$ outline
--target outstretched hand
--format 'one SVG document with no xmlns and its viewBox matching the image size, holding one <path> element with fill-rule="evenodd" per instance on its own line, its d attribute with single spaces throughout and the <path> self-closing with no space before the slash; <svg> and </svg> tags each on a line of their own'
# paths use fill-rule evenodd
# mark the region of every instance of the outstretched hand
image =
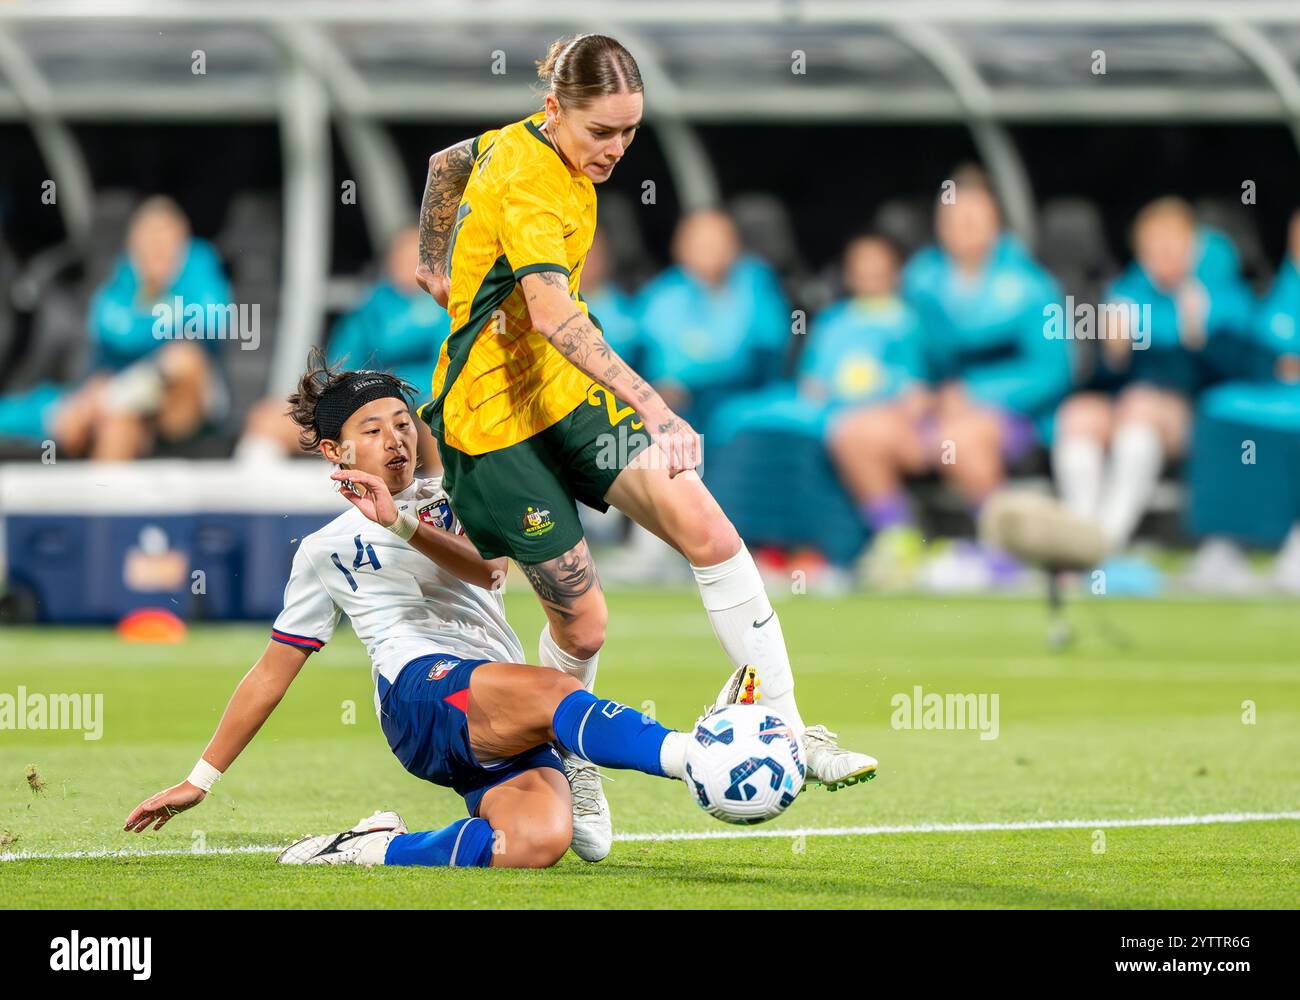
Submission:
<svg viewBox="0 0 1300 1000">
<path fill-rule="evenodd" d="M 360 496 L 345 486 L 339 492 L 368 519 L 387 528 L 398 521 L 399 513 L 390 491 L 383 479 L 375 475 L 357 470 L 338 470 L 331 474 L 331 479 L 341 483 L 350 482 L 364 487 L 364 495 Z"/>
<path fill-rule="evenodd" d="M 189 809 L 203 801 L 207 793 L 188 781 L 184 781 L 147 798 L 134 809 L 125 822 L 123 829 L 130 832 L 141 833 L 152 827 L 156 832 L 175 815 Z"/>
</svg>

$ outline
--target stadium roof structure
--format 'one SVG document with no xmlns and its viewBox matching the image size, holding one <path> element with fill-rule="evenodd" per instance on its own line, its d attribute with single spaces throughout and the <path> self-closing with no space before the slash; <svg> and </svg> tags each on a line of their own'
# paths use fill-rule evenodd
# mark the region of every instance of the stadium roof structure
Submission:
<svg viewBox="0 0 1300 1000">
<path fill-rule="evenodd" d="M 296 359 L 318 330 L 328 259 L 324 206 L 329 195 L 330 123 L 336 123 L 347 157 L 371 196 L 361 204 L 377 246 L 414 211 L 384 122 L 509 119 L 537 106 L 528 73 L 544 39 L 594 29 L 618 36 L 638 58 L 647 87 L 647 119 L 656 131 L 683 205 L 716 201 L 715 175 L 693 126 L 708 121 L 955 122 L 967 124 L 1017 231 L 1033 235 L 1033 193 L 1007 126 L 1016 123 L 1152 121 L 1286 123 L 1300 145 L 1300 3 L 1293 0 L 1091 0 L 910 0 L 620 0 L 598 4 L 573 2 L 357 0 L 0 0 L 0 120 L 27 120 L 60 191 L 59 208 L 74 240 L 88 229 L 94 194 L 69 121 L 265 120 L 278 122 L 285 140 L 284 304 L 271 387 L 290 385 Z"/>
</svg>

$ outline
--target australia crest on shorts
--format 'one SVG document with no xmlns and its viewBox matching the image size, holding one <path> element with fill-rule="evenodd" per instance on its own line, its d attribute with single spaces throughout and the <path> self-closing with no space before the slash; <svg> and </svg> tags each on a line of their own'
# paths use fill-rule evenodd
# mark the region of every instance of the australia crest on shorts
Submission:
<svg viewBox="0 0 1300 1000">
<path fill-rule="evenodd" d="M 543 535 L 554 527 L 554 523 L 551 518 L 551 512 L 539 504 L 527 506 L 522 519 L 523 533 L 526 537 L 533 538 Z"/>
</svg>

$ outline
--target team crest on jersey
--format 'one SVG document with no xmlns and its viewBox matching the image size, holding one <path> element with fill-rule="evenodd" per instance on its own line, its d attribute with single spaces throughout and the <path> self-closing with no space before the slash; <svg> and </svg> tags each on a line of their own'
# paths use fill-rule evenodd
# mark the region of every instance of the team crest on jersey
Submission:
<svg viewBox="0 0 1300 1000">
<path fill-rule="evenodd" d="M 551 518 L 551 512 L 539 505 L 535 506 L 529 505 L 523 516 L 523 534 L 530 538 L 538 537 L 547 533 L 555 526 Z"/>
<path fill-rule="evenodd" d="M 427 676 L 427 680 L 432 681 L 440 680 L 450 672 L 456 664 L 455 660 L 440 659 L 433 664 Z"/>
<path fill-rule="evenodd" d="M 444 498 L 426 504 L 418 509 L 418 519 L 422 522 L 450 531 L 453 524 L 453 517 L 448 500 Z"/>
</svg>

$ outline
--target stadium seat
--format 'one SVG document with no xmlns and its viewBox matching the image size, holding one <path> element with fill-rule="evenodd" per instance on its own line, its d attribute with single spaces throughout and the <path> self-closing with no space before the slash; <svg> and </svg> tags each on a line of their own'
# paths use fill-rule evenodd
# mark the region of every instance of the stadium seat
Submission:
<svg viewBox="0 0 1300 1000">
<path fill-rule="evenodd" d="M 772 194 L 753 192 L 735 196 L 728 206 L 740 235 L 744 250 L 763 259 L 783 277 L 803 269 L 793 225 L 787 208 L 783 202 Z"/>
<path fill-rule="evenodd" d="M 612 272 L 615 283 L 628 292 L 633 292 L 657 273 L 658 268 L 646 245 L 635 204 L 630 198 L 618 192 L 601 193 L 599 205 L 600 227 L 607 240 L 612 260 Z"/>
<path fill-rule="evenodd" d="M 799 248 L 794 226 L 787 205 L 773 194 L 752 192 L 738 195 L 729 202 L 728 209 L 739 233 L 744 251 L 762 259 L 777 273 L 787 297 L 791 302 L 804 308 L 814 308 L 819 304 L 807 302 L 804 292 L 809 278 L 809 270 Z"/>
<path fill-rule="evenodd" d="M 234 197 L 227 210 L 225 221 L 214 242 L 226 265 L 236 303 L 258 304 L 260 319 L 260 345 L 257 351 L 233 350 L 223 352 L 223 361 L 230 386 L 232 411 L 242 415 L 266 392 L 266 377 L 276 332 L 280 291 L 281 237 L 281 214 L 279 196 L 258 192 L 244 192 Z"/>
<path fill-rule="evenodd" d="M 888 238 L 897 245 L 905 259 L 930 241 L 932 232 L 929 206 L 927 200 L 920 198 L 893 198 L 882 203 L 873 216 L 871 228 Z"/>
<path fill-rule="evenodd" d="M 17 279 L 24 298 L 35 306 L 31 335 L 25 352 L 19 357 L 5 384 L 10 388 L 23 388 L 42 381 L 73 381 L 82 375 L 88 359 L 84 322 L 92 295 L 108 275 L 116 256 L 122 252 L 130 215 L 139 199 L 135 193 L 118 188 L 97 192 L 86 242 L 81 247 L 67 242 L 35 254 Z"/>
<path fill-rule="evenodd" d="M 43 381 L 66 382 L 76 381 L 84 374 L 89 360 L 89 347 L 85 333 L 87 308 L 93 289 L 84 287 L 84 282 L 65 282 L 49 285 L 42 295 L 39 307 L 33 319 L 32 332 L 26 350 L 13 371 L 8 385 L 12 388 L 26 388 Z"/>
<path fill-rule="evenodd" d="M 1060 198 L 1047 201 L 1040 212 L 1037 254 L 1040 261 L 1057 279 L 1065 293 L 1075 296 L 1077 301 L 1097 303 L 1102 287 L 1117 273 L 1117 265 L 1108 245 L 1100 212 L 1092 202 L 1082 198 Z"/>
<path fill-rule="evenodd" d="M 0 236 L 0 392 L 5 388 L 14 358 L 10 356 L 16 352 L 17 347 L 15 340 L 17 326 L 12 298 L 13 285 L 16 278 L 17 266 L 13 256 L 4 240 Z"/>
<path fill-rule="evenodd" d="M 1199 220 L 1204 224 L 1220 230 L 1231 239 L 1240 257 L 1242 275 L 1254 288 L 1257 293 L 1265 291 L 1271 280 L 1273 269 L 1260 237 L 1256 222 L 1255 210 L 1242 205 L 1239 200 L 1220 198 L 1202 198 L 1193 204 Z"/>
</svg>

